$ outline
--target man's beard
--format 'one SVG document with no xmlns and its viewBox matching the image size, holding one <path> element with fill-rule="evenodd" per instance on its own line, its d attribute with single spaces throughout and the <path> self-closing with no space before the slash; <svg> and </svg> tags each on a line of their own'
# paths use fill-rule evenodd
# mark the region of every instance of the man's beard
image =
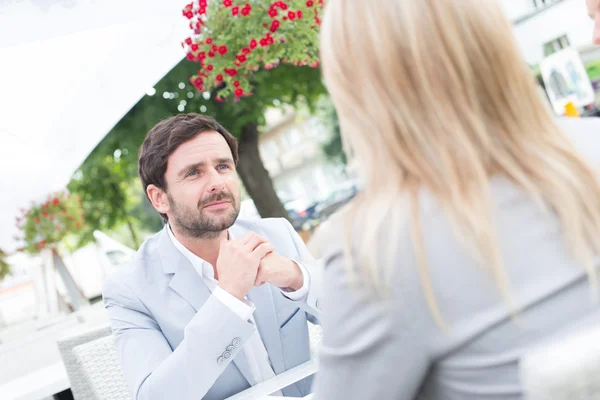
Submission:
<svg viewBox="0 0 600 400">
<path fill-rule="evenodd" d="M 235 199 L 233 195 L 222 190 L 221 192 L 207 196 L 198 202 L 197 210 L 175 202 L 171 196 L 167 194 L 172 214 L 173 221 L 170 221 L 184 236 L 196 238 L 213 238 L 218 237 L 220 233 L 231 227 L 237 219 L 240 211 L 239 202 Z M 232 208 L 230 212 L 217 216 L 210 216 L 204 211 L 204 207 L 210 203 L 223 200 L 230 201 Z"/>
</svg>

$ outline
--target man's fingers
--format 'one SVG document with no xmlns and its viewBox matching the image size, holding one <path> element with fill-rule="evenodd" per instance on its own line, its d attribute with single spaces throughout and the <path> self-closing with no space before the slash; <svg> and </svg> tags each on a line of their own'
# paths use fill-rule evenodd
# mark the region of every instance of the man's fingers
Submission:
<svg viewBox="0 0 600 400">
<path fill-rule="evenodd" d="M 255 280 L 254 286 L 262 286 L 265 282 L 262 276 L 261 277 L 260 269 Z"/>
<path fill-rule="evenodd" d="M 251 252 L 253 251 L 260 245 L 268 242 L 266 239 L 256 234 L 254 234 L 246 243 L 244 246 L 245 247 L 247 251 Z"/>
<path fill-rule="evenodd" d="M 256 259 L 260 260 L 268 254 L 272 252 L 274 250 L 274 246 L 270 243 L 266 242 L 268 243 L 263 243 L 257 246 L 252 253 L 252 255 L 257 258 Z"/>
</svg>

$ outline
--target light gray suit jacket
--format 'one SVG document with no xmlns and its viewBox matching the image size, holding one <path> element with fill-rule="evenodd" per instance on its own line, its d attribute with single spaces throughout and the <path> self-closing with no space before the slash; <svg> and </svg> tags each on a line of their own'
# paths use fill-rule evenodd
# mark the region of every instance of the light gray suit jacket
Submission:
<svg viewBox="0 0 600 400">
<path fill-rule="evenodd" d="M 423 237 L 431 283 L 448 330 L 443 332 L 433 320 L 423 291 L 407 223 L 392 231 L 400 232 L 399 236 L 389 237 L 389 227 L 381 226 L 378 246 L 372 252 L 384 254 L 391 248 L 396 249 L 390 286 L 391 295 L 381 298 L 372 295 L 363 283 L 354 286 L 347 272 L 342 254 L 344 233 L 350 227 L 333 219 L 324 245 L 325 283 L 322 315 L 323 339 L 320 356 L 320 368 L 315 381 L 315 400 L 407 400 L 415 398 L 433 400 L 490 400 L 521 399 L 523 394 L 519 376 L 519 360 L 528 349 L 582 327 L 600 323 L 600 307 L 590 301 L 590 287 L 583 267 L 576 262 L 565 245 L 563 230 L 555 217 L 542 212 L 524 192 L 506 179 L 491 180 L 496 227 L 515 302 L 523 310 L 513 320 L 507 302 L 500 294 L 488 268 L 477 263 L 457 240 L 445 214 L 435 198 L 423 192 L 421 198 Z M 600 119 L 562 121 L 563 126 L 583 155 L 597 166 L 600 159 Z M 362 227 L 352 226 L 358 233 Z"/>
<path fill-rule="evenodd" d="M 307 318 L 315 320 L 321 287 L 320 273 L 302 240 L 285 219 L 265 219 L 256 221 L 238 220 L 230 230 L 235 237 L 240 237 L 249 229 L 268 239 L 279 254 L 302 263 L 310 274 L 310 293 L 304 301 L 294 302 L 283 296 L 280 290 L 268 284 L 253 288 L 247 296 L 257 307 L 253 315 L 257 326 L 243 320 L 211 294 L 200 276 L 189 262 L 173 245 L 165 228 L 142 245 L 131 265 L 117 271 L 106 280 L 103 293 L 124 374 L 135 399 L 142 400 L 200 399 L 221 400 L 249 388 L 251 380 L 248 362 L 240 350 L 257 327 L 267 350 L 275 373 L 279 374 L 309 360 L 310 354 Z M 308 378 L 283 390 L 284 396 L 297 397 L 309 394 L 312 380 Z"/>
</svg>

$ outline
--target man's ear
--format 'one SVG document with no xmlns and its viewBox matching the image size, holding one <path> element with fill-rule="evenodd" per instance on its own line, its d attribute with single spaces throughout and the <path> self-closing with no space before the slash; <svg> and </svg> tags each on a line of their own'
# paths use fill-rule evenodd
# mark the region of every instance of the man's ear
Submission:
<svg viewBox="0 0 600 400">
<path fill-rule="evenodd" d="M 151 183 L 146 189 L 148 197 L 150 200 L 153 206 L 159 213 L 163 214 L 167 214 L 170 209 L 168 200 L 166 192 Z"/>
</svg>

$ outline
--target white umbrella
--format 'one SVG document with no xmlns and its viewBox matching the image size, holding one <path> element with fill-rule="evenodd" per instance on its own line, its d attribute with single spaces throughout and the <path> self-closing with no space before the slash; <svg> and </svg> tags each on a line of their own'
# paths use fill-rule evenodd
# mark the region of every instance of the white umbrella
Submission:
<svg viewBox="0 0 600 400">
<path fill-rule="evenodd" d="M 19 244 L 12 238 L 17 232 L 15 221 L 20 209 L 28 207 L 31 201 L 39 201 L 52 191 L 63 189 L 73 173 L 98 143 L 147 90 L 179 62 L 184 55 L 180 43 L 189 33 L 187 21 L 181 12 L 185 2 L 166 0 L 113 0 L 91 1 L 55 0 L 34 0 L 0 3 L 0 189 L 0 248 L 12 252 Z"/>
</svg>

